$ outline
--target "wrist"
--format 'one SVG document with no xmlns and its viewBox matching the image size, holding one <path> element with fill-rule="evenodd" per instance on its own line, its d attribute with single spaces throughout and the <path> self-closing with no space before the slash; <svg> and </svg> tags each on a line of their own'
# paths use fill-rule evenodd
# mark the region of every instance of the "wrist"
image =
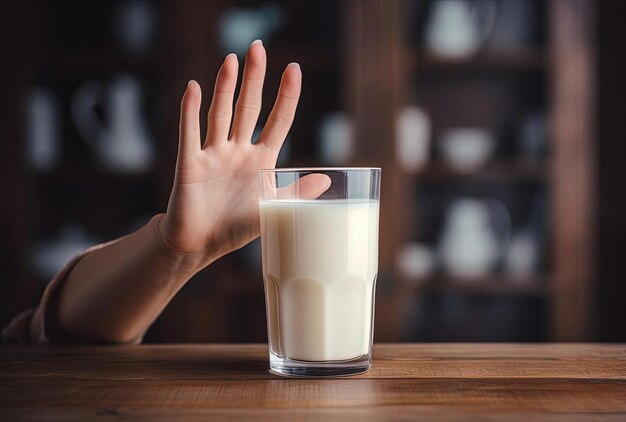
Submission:
<svg viewBox="0 0 626 422">
<path fill-rule="evenodd" d="M 156 241 L 161 253 L 168 261 L 172 265 L 178 270 L 188 272 L 192 275 L 203 269 L 216 259 L 204 254 L 189 252 L 182 250 L 175 245 L 167 234 L 169 229 L 165 225 L 165 220 L 166 214 L 157 214 L 150 222 L 154 227 L 153 231 L 155 235 Z"/>
</svg>

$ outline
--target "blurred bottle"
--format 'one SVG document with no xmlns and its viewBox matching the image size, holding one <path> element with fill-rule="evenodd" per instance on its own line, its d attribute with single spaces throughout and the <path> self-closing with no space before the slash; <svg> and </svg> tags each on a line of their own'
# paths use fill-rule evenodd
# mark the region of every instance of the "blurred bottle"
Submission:
<svg viewBox="0 0 626 422">
<path fill-rule="evenodd" d="M 539 112 L 530 112 L 523 117 L 519 125 L 518 146 L 518 151 L 521 157 L 529 159 L 538 159 L 546 156 L 547 150 L 547 143 L 548 123 L 545 113 Z"/>
<path fill-rule="evenodd" d="M 102 164 L 110 170 L 124 172 L 139 172 L 147 170 L 152 164 L 154 157 L 154 152 L 148 132 L 146 120 L 141 111 L 142 95 L 141 86 L 135 78 L 129 75 L 119 75 L 107 86 L 93 81 L 83 84 L 77 91 L 72 101 L 72 115 L 77 128 L 88 146 L 94 150 Z M 104 110 L 106 117 L 106 123 L 98 116 L 96 109 L 98 105 Z"/>
<path fill-rule="evenodd" d="M 32 168 L 39 171 L 44 171 L 51 170 L 59 164 L 61 153 L 60 139 L 61 131 L 61 123 L 58 98 L 49 89 L 42 87 L 34 87 L 28 96 L 26 102 L 26 131 L 28 162 Z"/>
<path fill-rule="evenodd" d="M 115 32 L 118 44 L 121 50 L 132 56 L 144 56 L 150 52 L 154 43 L 156 23 L 156 11 L 153 3 L 146 0 L 126 0 L 117 2 L 115 16 Z"/>
<path fill-rule="evenodd" d="M 401 110 L 396 119 L 396 159 L 406 171 L 415 172 L 423 168 L 428 162 L 430 150 L 431 126 L 430 118 L 426 112 L 420 108 L 415 106 L 407 106 Z"/>
<path fill-rule="evenodd" d="M 535 274 L 538 261 L 538 243 L 535 235 L 532 230 L 526 227 L 513 235 L 505 259 L 505 269 L 514 279 Z"/>
<path fill-rule="evenodd" d="M 319 134 L 319 140 L 320 156 L 323 163 L 327 165 L 342 165 L 348 163 L 352 155 L 353 139 L 353 135 L 354 131 L 352 122 L 346 112 L 335 112 L 325 116 L 320 125 Z"/>
<path fill-rule="evenodd" d="M 525 226 L 513 234 L 511 241 L 504 260 L 504 269 L 510 275 L 513 281 L 529 280 L 529 276 L 538 273 L 539 269 L 540 259 L 543 251 L 540 233 L 542 229 L 542 224 L 544 209 L 544 202 L 540 195 L 536 195 L 532 203 L 532 207 L 528 221 Z"/>
</svg>

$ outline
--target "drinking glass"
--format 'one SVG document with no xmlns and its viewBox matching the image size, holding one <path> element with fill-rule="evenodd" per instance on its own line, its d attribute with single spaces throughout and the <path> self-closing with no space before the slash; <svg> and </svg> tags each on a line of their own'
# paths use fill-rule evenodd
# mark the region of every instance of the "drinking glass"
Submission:
<svg viewBox="0 0 626 422">
<path fill-rule="evenodd" d="M 262 170 L 258 171 L 260 217 L 264 281 L 268 330 L 270 369 L 277 374 L 291 376 L 335 376 L 356 374 L 370 370 L 373 335 L 373 325 L 378 257 L 379 207 L 381 169 L 377 168 L 298 168 Z"/>
</svg>

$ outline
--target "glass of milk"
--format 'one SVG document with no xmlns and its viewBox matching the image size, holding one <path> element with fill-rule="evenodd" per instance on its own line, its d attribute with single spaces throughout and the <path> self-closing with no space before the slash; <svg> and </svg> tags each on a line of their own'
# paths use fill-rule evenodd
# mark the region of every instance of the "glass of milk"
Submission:
<svg viewBox="0 0 626 422">
<path fill-rule="evenodd" d="M 263 268 L 268 329 L 270 370 L 278 374 L 292 376 L 330 376 L 349 375 L 365 372 L 370 368 L 373 333 L 375 290 L 378 267 L 379 207 L 381 168 L 301 168 L 262 170 L 258 172 Z"/>
</svg>

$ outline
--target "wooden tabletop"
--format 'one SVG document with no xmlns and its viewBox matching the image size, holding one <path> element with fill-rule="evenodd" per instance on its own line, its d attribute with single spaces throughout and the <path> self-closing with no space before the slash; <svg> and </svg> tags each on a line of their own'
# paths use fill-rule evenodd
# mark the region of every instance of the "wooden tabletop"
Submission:
<svg viewBox="0 0 626 422">
<path fill-rule="evenodd" d="M 121 420 L 153 419 L 158 420 L 245 420 L 256 419 L 276 421 L 311 420 L 442 420 L 484 420 L 507 419 L 520 420 L 589 419 L 626 420 L 626 345 L 553 344 L 537 345 L 493 344 L 380 344 L 375 346 L 373 367 L 369 373 L 349 378 L 319 379 L 282 378 L 268 372 L 266 345 L 154 345 L 132 346 L 0 346 L 0 420 L 40 419 L 51 420 L 94 420 L 99 417 Z"/>
</svg>

